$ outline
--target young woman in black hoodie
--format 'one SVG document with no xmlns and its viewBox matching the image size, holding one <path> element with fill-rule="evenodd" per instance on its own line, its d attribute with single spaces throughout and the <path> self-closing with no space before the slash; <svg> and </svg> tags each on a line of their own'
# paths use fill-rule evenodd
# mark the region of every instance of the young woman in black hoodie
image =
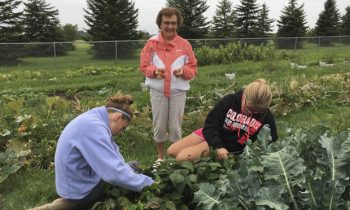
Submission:
<svg viewBox="0 0 350 210">
<path fill-rule="evenodd" d="M 179 161 L 189 160 L 191 161 L 202 155 L 209 155 L 209 147 L 216 150 L 218 159 L 225 159 L 229 153 L 241 153 L 245 146 L 246 141 L 249 139 L 255 140 L 260 130 L 266 123 L 270 126 L 272 141 L 276 141 L 278 138 L 277 130 L 274 117 L 269 109 L 272 97 L 271 90 L 265 79 L 257 79 L 238 92 L 224 96 L 209 113 L 205 121 L 204 128 L 198 129 L 191 134 L 171 145 L 167 151 L 169 155 L 174 157 Z"/>
</svg>

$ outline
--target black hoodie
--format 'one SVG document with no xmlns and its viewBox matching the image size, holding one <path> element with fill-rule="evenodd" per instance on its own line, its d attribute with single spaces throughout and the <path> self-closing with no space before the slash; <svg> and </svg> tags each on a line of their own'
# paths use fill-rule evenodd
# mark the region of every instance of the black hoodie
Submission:
<svg viewBox="0 0 350 210">
<path fill-rule="evenodd" d="M 260 130 L 265 124 L 269 124 L 271 132 L 272 141 L 276 141 L 278 138 L 277 130 L 274 117 L 269 109 L 268 109 L 262 113 L 256 113 L 249 115 L 242 113 L 242 106 L 241 108 L 243 89 L 238 92 L 233 94 L 229 94 L 223 97 L 209 113 L 205 121 L 203 132 L 203 134 L 210 147 L 214 149 L 225 148 L 230 152 L 242 152 L 245 146 L 245 142 L 249 139 L 255 140 Z"/>
</svg>

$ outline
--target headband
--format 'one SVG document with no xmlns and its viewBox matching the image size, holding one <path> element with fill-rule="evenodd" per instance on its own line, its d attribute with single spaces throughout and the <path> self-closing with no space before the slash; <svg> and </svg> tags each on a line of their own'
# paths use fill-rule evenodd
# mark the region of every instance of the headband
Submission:
<svg viewBox="0 0 350 210">
<path fill-rule="evenodd" d="M 107 110 L 112 110 L 113 111 L 122 113 L 130 122 L 131 120 L 131 115 L 124 111 L 113 107 L 107 107 L 106 106 Z"/>
</svg>

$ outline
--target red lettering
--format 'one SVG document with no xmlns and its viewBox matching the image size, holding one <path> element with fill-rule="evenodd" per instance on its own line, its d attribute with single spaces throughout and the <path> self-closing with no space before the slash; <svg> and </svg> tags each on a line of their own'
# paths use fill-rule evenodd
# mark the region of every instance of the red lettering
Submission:
<svg viewBox="0 0 350 210">
<path fill-rule="evenodd" d="M 236 121 L 239 122 L 241 121 L 242 115 L 243 114 L 238 114 L 236 118 Z"/>
</svg>

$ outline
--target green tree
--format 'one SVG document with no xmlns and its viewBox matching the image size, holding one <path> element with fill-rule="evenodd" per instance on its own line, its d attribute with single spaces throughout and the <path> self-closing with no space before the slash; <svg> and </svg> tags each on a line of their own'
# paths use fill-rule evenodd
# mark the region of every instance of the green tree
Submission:
<svg viewBox="0 0 350 210">
<path fill-rule="evenodd" d="M 349 36 L 350 34 L 350 6 L 347 6 L 345 10 L 345 14 L 342 16 L 341 21 L 341 31 L 342 35 L 344 35 Z M 345 43 L 350 43 L 350 38 L 348 37 L 344 38 L 342 38 L 342 42 Z"/>
<path fill-rule="evenodd" d="M 22 55 L 21 50 L 22 47 L 18 45 L 14 45 L 4 44 L 5 43 L 16 42 L 20 41 L 21 36 L 22 32 L 21 23 L 20 23 L 22 12 L 16 12 L 17 7 L 21 4 L 21 1 L 8 0 L 0 1 L 0 64 L 18 63 Z"/>
<path fill-rule="evenodd" d="M 23 15 L 24 40 L 28 42 L 64 42 L 64 37 L 63 30 L 61 29 L 60 24 L 58 17 L 58 10 L 53 7 L 48 3 L 44 0 L 29 0 L 24 3 L 25 6 Z M 67 47 L 63 44 L 58 44 L 51 43 L 47 44 L 34 44 L 29 46 L 30 55 L 35 56 L 44 56 L 61 55 L 65 55 L 67 52 Z"/>
<path fill-rule="evenodd" d="M 212 29 L 212 33 L 215 38 L 230 38 L 234 36 L 235 30 L 235 15 L 233 10 L 232 9 L 232 4 L 233 3 L 228 0 L 222 0 L 218 3 L 217 7 L 212 23 L 213 24 Z"/>
<path fill-rule="evenodd" d="M 76 40 L 77 39 L 78 31 L 78 27 L 79 26 L 70 24 L 66 24 L 62 27 L 64 35 L 64 40 L 67 41 L 72 42 Z"/>
<path fill-rule="evenodd" d="M 85 31 L 83 30 L 78 30 L 77 33 L 77 39 L 81 39 L 88 42 L 91 41 L 90 35 Z"/>
<path fill-rule="evenodd" d="M 236 23 L 237 33 L 238 37 L 247 38 L 257 37 L 257 26 L 258 22 L 257 22 L 259 10 L 259 7 L 255 0 L 241 0 L 239 5 L 237 6 L 235 11 L 236 13 Z"/>
<path fill-rule="evenodd" d="M 315 32 L 317 36 L 334 36 L 339 35 L 340 23 L 340 14 L 338 9 L 337 9 L 335 0 L 327 0 L 324 4 L 324 9 L 319 15 L 318 19 L 316 23 Z M 331 45 L 331 38 L 327 37 L 323 38 L 320 44 L 324 46 Z"/>
<path fill-rule="evenodd" d="M 347 6 L 345 10 L 345 14 L 342 16 L 341 21 L 341 27 L 342 35 L 350 35 L 350 6 Z"/>
<path fill-rule="evenodd" d="M 85 13 L 85 21 L 89 28 L 87 31 L 92 42 L 93 41 L 104 41 L 127 40 L 134 40 L 139 38 L 137 30 L 138 22 L 137 18 L 138 16 L 138 9 L 135 9 L 135 3 L 130 0 L 87 0 L 88 9 L 84 9 Z M 134 46 L 128 42 L 129 43 L 95 43 L 91 49 L 93 56 L 97 58 L 114 58 L 116 53 L 116 46 L 117 48 L 117 53 L 118 57 L 128 57 L 132 55 L 133 51 L 137 46 Z"/>
<path fill-rule="evenodd" d="M 204 0 L 167 0 L 167 6 L 172 7 L 179 9 L 182 14 L 183 18 L 183 25 L 178 29 L 178 33 L 184 38 L 196 39 L 197 38 L 203 38 L 207 36 L 209 29 L 209 24 L 203 14 L 206 12 L 209 7 Z"/>
<path fill-rule="evenodd" d="M 64 35 L 64 41 L 67 42 L 73 42 L 77 39 L 78 35 L 78 26 L 76 25 L 68 24 L 64 24 L 66 25 L 62 26 L 62 30 Z M 73 43 L 69 43 L 70 47 L 71 48 L 66 48 L 69 50 L 75 50 L 75 45 L 74 47 Z"/>
<path fill-rule="evenodd" d="M 151 36 L 151 34 L 146 31 L 139 30 L 137 33 L 138 33 L 138 37 L 142 40 L 148 40 Z"/>
<path fill-rule="evenodd" d="M 272 24 L 274 21 L 274 20 L 269 18 L 269 10 L 265 3 L 263 3 L 258 15 L 258 16 L 257 35 L 260 37 L 265 37 L 270 35 L 270 32 L 272 32 Z"/>
<path fill-rule="evenodd" d="M 277 25 L 278 27 L 277 36 L 280 37 L 304 37 L 308 27 L 306 25 L 307 23 L 305 19 L 306 15 L 305 14 L 304 7 L 304 3 L 299 6 L 298 6 L 296 0 L 289 0 L 288 4 L 283 10 Z M 293 38 L 294 39 L 280 39 L 277 41 L 278 45 L 278 47 L 283 48 L 296 48 L 294 47 L 301 48 L 302 46 L 302 42 L 297 40 Z"/>
</svg>

